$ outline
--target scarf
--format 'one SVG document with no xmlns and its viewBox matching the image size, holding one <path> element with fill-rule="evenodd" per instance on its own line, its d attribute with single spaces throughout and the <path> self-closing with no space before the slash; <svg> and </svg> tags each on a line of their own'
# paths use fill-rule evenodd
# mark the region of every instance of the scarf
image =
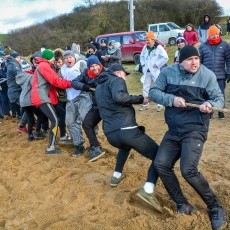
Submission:
<svg viewBox="0 0 230 230">
<path fill-rule="evenodd" d="M 99 75 L 97 75 L 89 69 L 87 71 L 87 76 L 88 74 L 89 78 L 93 79 L 97 77 Z M 102 64 L 101 66 L 100 64 L 100 74 L 103 68 Z"/>
<path fill-rule="evenodd" d="M 222 40 L 220 36 L 218 38 L 212 39 L 208 38 L 208 42 L 210 45 L 214 45 L 219 44 Z"/>
</svg>

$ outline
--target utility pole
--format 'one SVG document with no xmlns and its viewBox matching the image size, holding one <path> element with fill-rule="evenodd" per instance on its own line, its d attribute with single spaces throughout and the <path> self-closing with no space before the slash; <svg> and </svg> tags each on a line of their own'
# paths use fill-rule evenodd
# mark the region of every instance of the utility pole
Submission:
<svg viewBox="0 0 230 230">
<path fill-rule="evenodd" d="M 134 11 L 135 7 L 133 5 L 133 0 L 129 0 L 129 4 L 130 18 L 130 31 L 134 31 Z"/>
</svg>

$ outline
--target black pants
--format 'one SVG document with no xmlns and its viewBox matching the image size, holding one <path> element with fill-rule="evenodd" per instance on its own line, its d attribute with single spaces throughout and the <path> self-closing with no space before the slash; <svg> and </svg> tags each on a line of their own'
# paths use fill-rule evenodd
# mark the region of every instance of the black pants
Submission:
<svg viewBox="0 0 230 230">
<path fill-rule="evenodd" d="M 57 145 L 56 144 L 56 139 L 58 131 L 58 124 L 59 120 L 55 109 L 53 105 L 49 103 L 45 103 L 39 106 L 40 109 L 45 115 L 49 119 L 50 123 L 49 139 L 49 143 L 48 147 Z"/>
<path fill-rule="evenodd" d="M 60 137 L 62 137 L 66 135 L 66 130 L 65 115 L 66 114 L 65 105 L 67 103 L 62 102 L 58 102 L 60 103 L 54 106 L 54 107 L 57 115 L 59 119 L 59 123 L 58 126 L 59 124 L 60 133 Z"/>
<path fill-rule="evenodd" d="M 122 172 L 125 163 L 132 148 L 142 155 L 151 160 L 152 160 L 152 162 L 148 170 L 147 181 L 156 184 L 158 176 L 154 166 L 154 160 L 156 156 L 158 148 L 158 146 L 156 142 L 147 135 L 146 135 L 144 131 L 144 127 L 138 127 L 133 129 L 119 130 L 107 134 L 107 138 L 109 142 L 112 146 L 117 147 L 119 150 L 117 157 L 116 168 L 115 166 L 115 171 L 120 172 Z"/>
<path fill-rule="evenodd" d="M 155 161 L 155 167 L 165 187 L 173 201 L 177 203 L 187 203 L 187 200 L 184 196 L 181 189 L 177 178 L 175 174 L 173 169 L 176 162 L 180 157 L 180 167 L 182 175 L 185 179 L 195 190 L 200 196 L 209 208 L 213 206 L 218 202 L 216 197 L 210 187 L 208 183 L 201 173 L 199 173 L 197 168 L 202 152 L 203 148 L 204 140 L 193 135 L 189 136 L 188 134 L 185 136 L 174 136 L 167 131 L 160 145 Z"/>
<path fill-rule="evenodd" d="M 90 109 L 88 113 L 87 113 L 83 122 L 82 125 L 83 128 L 89 141 L 91 148 L 92 146 L 96 147 L 100 145 L 95 132 L 95 128 L 101 120 L 101 118 L 98 109 L 93 108 L 91 109 Z"/>
</svg>

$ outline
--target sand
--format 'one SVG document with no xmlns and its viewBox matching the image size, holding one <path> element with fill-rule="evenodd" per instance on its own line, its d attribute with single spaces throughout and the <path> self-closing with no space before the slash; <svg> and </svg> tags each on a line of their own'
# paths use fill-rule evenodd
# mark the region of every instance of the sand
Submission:
<svg viewBox="0 0 230 230">
<path fill-rule="evenodd" d="M 99 133 L 99 139 L 106 152 L 105 156 L 97 161 L 88 163 L 87 154 L 79 158 L 72 158 L 73 148 L 62 147 L 62 154 L 50 156 L 44 153 L 47 143 L 47 139 L 28 142 L 26 134 L 17 133 L 17 123 L 7 120 L 0 125 L 0 229 L 16 229 L 31 230 L 36 229 L 63 230 L 81 229 L 88 230 L 118 230 L 122 229 L 129 230 L 207 230 L 211 228 L 206 207 L 198 195 L 184 180 L 180 175 L 179 164 L 176 165 L 175 170 L 178 176 L 187 199 L 196 207 L 196 211 L 192 216 L 181 215 L 176 213 L 174 204 L 170 199 L 160 180 L 156 188 L 156 195 L 164 208 L 164 214 L 159 214 L 135 198 L 135 193 L 144 183 L 150 161 L 141 156 L 134 151 L 125 166 L 124 170 L 126 177 L 117 188 L 112 188 L 109 183 L 116 160 L 116 149 L 109 145 L 100 126 Z M 205 145 L 199 168 L 208 180 L 211 186 L 228 211 L 230 210 L 230 139 L 229 135 L 230 121 L 230 114 L 226 114 L 226 119 L 220 121 L 215 113 L 211 122 L 208 140 Z M 156 104 L 152 103 L 148 110 L 140 112 L 136 106 L 138 124 L 145 126 L 148 134 L 159 144 L 167 127 L 164 121 L 163 112 L 156 112 Z M 86 147 L 90 146 L 86 140 Z"/>
</svg>

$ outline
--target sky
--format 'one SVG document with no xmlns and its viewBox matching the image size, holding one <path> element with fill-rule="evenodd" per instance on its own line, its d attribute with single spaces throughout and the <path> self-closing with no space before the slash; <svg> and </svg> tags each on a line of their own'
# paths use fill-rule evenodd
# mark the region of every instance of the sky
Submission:
<svg viewBox="0 0 230 230">
<path fill-rule="evenodd" d="M 0 33 L 7 33 L 11 30 L 19 28 L 23 28 L 31 25 L 44 22 L 44 21 L 63 14 L 72 12 L 73 8 L 82 4 L 84 0 L 5 0 L 1 1 L 0 10 Z M 223 7 L 224 11 L 224 15 L 230 16 L 230 7 L 229 0 L 217 0 L 218 3 Z"/>
</svg>

